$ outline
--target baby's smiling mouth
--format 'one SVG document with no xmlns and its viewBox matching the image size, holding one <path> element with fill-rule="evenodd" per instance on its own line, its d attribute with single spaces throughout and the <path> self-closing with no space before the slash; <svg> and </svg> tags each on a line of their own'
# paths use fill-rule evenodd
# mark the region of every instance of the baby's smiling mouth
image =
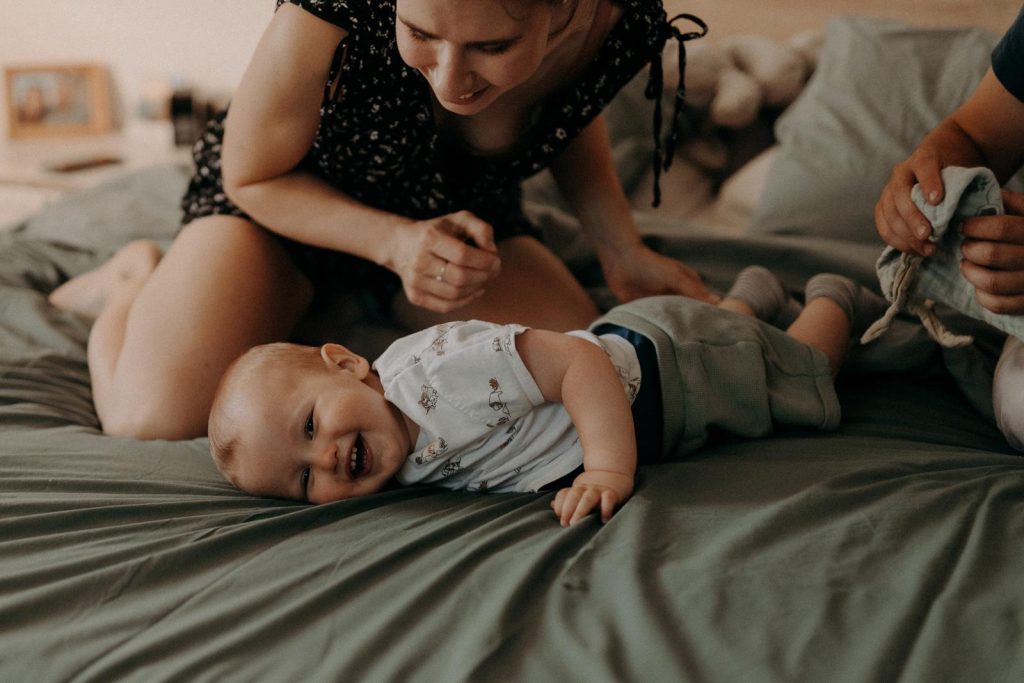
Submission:
<svg viewBox="0 0 1024 683">
<path fill-rule="evenodd" d="M 349 458 L 348 468 L 351 479 L 355 479 L 359 477 L 367 467 L 367 452 L 366 445 L 361 435 L 357 435 Z"/>
</svg>

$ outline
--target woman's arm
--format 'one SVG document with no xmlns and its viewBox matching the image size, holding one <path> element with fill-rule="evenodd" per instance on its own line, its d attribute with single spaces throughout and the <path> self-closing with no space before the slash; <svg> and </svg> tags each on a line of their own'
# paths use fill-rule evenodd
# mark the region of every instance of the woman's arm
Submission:
<svg viewBox="0 0 1024 683">
<path fill-rule="evenodd" d="M 288 3 L 278 9 L 259 43 L 234 97 L 226 120 L 222 170 L 225 189 L 232 201 L 269 229 L 302 242 L 362 256 L 381 264 L 386 259 L 381 242 L 364 241 L 366 231 L 357 229 L 360 223 L 371 222 L 389 231 L 408 221 L 358 204 L 315 177 L 295 170 L 312 145 L 320 120 L 320 103 L 335 50 L 346 34 L 345 30 Z"/>
<path fill-rule="evenodd" d="M 630 404 L 614 367 L 602 348 L 584 339 L 550 331 L 529 330 L 516 337 L 517 350 L 546 400 L 564 405 L 577 430 L 583 451 L 585 471 L 576 478 L 572 488 L 559 491 L 552 505 L 563 526 L 575 523 L 599 507 L 603 521 L 607 521 L 613 513 L 632 493 L 637 459 L 635 434 Z"/>
<path fill-rule="evenodd" d="M 920 183 L 925 197 L 933 204 L 939 204 L 945 196 L 940 170 L 948 166 L 985 166 L 991 169 L 1001 182 L 1005 182 L 1024 162 L 1024 104 L 1005 89 L 990 68 L 971 97 L 924 138 L 908 159 L 896 165 L 875 209 L 876 227 L 884 241 L 902 251 L 928 255 L 934 248 L 927 239 L 931 232 L 930 225 L 910 199 L 910 192 L 915 183 Z"/>
<path fill-rule="evenodd" d="M 706 301 L 717 300 L 704 285 L 697 273 L 680 262 L 660 255 L 647 248 L 641 241 L 630 206 L 615 170 L 603 115 L 599 116 L 572 141 L 551 167 L 559 188 L 580 220 L 582 227 L 594 246 L 609 286 L 621 301 L 659 294 L 679 294 Z"/>
<path fill-rule="evenodd" d="M 935 246 L 927 240 L 932 231 L 929 223 L 909 198 L 914 183 L 920 183 L 925 196 L 934 205 L 944 199 L 941 169 L 948 166 L 987 166 L 1003 183 L 1024 164 L 1024 103 L 1008 92 L 990 68 L 970 99 L 926 136 L 908 159 L 897 165 L 875 208 L 876 227 L 884 241 L 902 251 L 927 256 L 934 252 Z M 1024 195 L 1004 192 L 1006 215 L 976 217 L 964 221 L 961 270 L 965 278 L 975 286 L 978 303 L 995 313 L 1024 314 Z"/>
<path fill-rule="evenodd" d="M 226 121 L 222 168 L 225 190 L 231 200 L 266 228 L 300 242 L 353 254 L 388 268 L 400 275 L 410 302 L 440 311 L 452 310 L 483 293 L 483 286 L 500 268 L 490 226 L 466 211 L 420 222 L 368 206 L 349 197 L 313 174 L 295 170 L 313 143 L 320 120 L 320 105 L 335 50 L 347 32 L 293 5 L 285 4 L 276 12 L 260 42 L 232 102 Z M 435 278 L 444 266 L 445 282 Z"/>
</svg>

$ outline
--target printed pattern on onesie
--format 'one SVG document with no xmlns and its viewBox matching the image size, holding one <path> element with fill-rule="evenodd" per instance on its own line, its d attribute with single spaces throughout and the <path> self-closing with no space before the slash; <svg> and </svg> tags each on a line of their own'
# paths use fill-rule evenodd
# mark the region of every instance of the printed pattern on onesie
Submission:
<svg viewBox="0 0 1024 683">
<path fill-rule="evenodd" d="M 582 464 L 582 452 L 574 426 L 561 403 L 547 403 L 516 349 L 515 337 L 528 329 L 518 325 L 499 325 L 478 321 L 442 324 L 397 340 L 373 363 L 385 389 L 385 397 L 421 427 L 417 442 L 396 478 L 403 484 L 430 484 L 477 491 L 532 491 L 571 472 Z M 631 401 L 639 384 L 639 367 L 634 355 L 616 366 Z M 587 333 L 574 333 L 598 344 L 600 340 Z M 610 354 L 614 362 L 619 359 L 618 350 Z"/>
</svg>

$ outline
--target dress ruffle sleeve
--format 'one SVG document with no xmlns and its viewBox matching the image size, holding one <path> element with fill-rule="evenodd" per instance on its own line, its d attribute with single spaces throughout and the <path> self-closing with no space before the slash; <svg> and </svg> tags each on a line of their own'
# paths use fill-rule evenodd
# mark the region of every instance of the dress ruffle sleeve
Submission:
<svg viewBox="0 0 1024 683">
<path fill-rule="evenodd" d="M 375 3 L 371 0 L 277 0 L 277 8 L 286 3 L 296 5 L 318 17 L 343 28 L 352 33 L 359 33 L 376 23 L 376 15 L 373 7 L 382 3 Z"/>
</svg>

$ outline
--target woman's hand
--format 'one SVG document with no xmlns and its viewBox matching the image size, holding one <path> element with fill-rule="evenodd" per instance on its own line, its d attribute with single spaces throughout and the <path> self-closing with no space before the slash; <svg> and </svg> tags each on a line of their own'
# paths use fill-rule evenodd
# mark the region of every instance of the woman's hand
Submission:
<svg viewBox="0 0 1024 683">
<path fill-rule="evenodd" d="M 500 260 L 494 240 L 492 226 L 466 210 L 440 217 L 411 223 L 399 229 L 393 242 L 390 268 L 401 278 L 405 294 L 410 303 L 440 313 L 447 313 L 463 306 L 485 293 L 486 285 L 500 272 Z"/>
<path fill-rule="evenodd" d="M 587 470 L 576 477 L 572 487 L 559 490 L 552 502 L 551 506 L 563 527 L 571 525 L 587 516 L 599 508 L 602 522 L 608 522 L 615 510 L 628 499 L 633 490 L 633 477 L 625 474 L 603 470 Z"/>
<path fill-rule="evenodd" d="M 606 280 L 611 290 L 620 301 L 625 302 L 644 297 L 667 294 L 676 294 L 715 304 L 720 298 L 709 291 L 696 271 L 679 261 L 658 253 L 640 243 L 634 249 L 624 252 L 617 252 L 610 258 L 601 259 Z"/>
<path fill-rule="evenodd" d="M 901 252 L 927 256 L 935 252 L 935 245 L 928 240 L 933 231 L 930 223 L 911 199 L 911 190 L 915 184 L 920 183 L 923 195 L 930 204 L 937 205 L 943 200 L 944 192 L 941 171 L 944 165 L 937 151 L 929 147 L 919 147 L 909 158 L 895 166 L 874 210 L 877 231 L 885 242 Z"/>
<path fill-rule="evenodd" d="M 965 220 L 962 229 L 965 239 L 962 246 L 961 274 L 976 287 L 976 298 L 979 304 L 995 313 L 1012 314 L 1024 314 L 1024 194 L 1004 191 L 1003 198 L 1006 214 L 998 216 L 981 216 Z"/>
</svg>

